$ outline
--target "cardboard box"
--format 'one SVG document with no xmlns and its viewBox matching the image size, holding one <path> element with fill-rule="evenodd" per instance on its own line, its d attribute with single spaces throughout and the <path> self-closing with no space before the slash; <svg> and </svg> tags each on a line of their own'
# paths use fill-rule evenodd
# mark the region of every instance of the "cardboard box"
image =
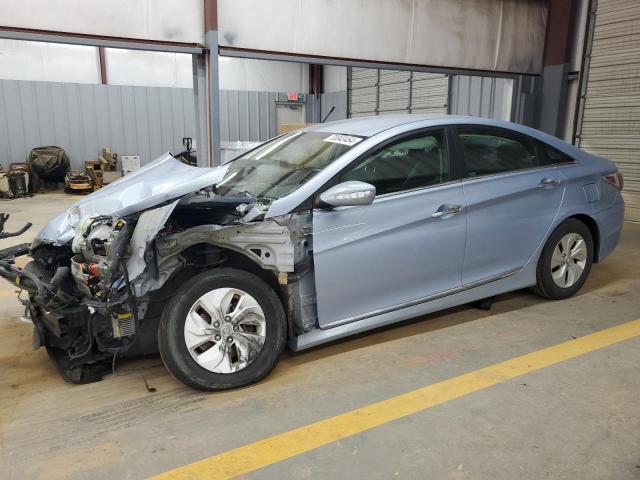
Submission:
<svg viewBox="0 0 640 480">
<path fill-rule="evenodd" d="M 141 168 L 140 160 L 140 156 L 130 156 L 121 156 L 121 160 L 122 170 L 125 175 L 133 171 L 137 170 Z"/>
<path fill-rule="evenodd" d="M 106 171 L 102 172 L 102 183 L 106 185 L 107 184 L 111 183 L 117 180 L 123 176 L 123 173 L 120 171 Z"/>
<path fill-rule="evenodd" d="M 303 123 L 301 124 L 282 124 L 278 126 L 278 134 L 288 133 L 289 132 L 305 128 L 314 124 L 310 123 Z"/>
</svg>

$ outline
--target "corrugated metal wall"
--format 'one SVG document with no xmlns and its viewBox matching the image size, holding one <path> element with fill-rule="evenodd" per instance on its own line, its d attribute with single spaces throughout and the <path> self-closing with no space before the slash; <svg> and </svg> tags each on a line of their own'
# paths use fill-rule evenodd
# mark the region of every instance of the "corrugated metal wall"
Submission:
<svg viewBox="0 0 640 480">
<path fill-rule="evenodd" d="M 347 84 L 348 98 L 348 117 L 355 117 L 373 115 L 377 115 L 378 107 L 378 85 L 379 73 L 378 69 L 354 68 L 348 68 Z"/>
<path fill-rule="evenodd" d="M 337 91 L 335 92 L 326 92 L 321 95 L 321 119 L 324 119 L 329 113 L 332 107 L 336 107 L 327 118 L 327 122 L 345 119 L 347 118 L 347 91 Z"/>
<path fill-rule="evenodd" d="M 220 90 L 220 99 L 221 140 L 225 142 L 246 141 L 265 141 L 277 135 L 276 108 L 276 102 L 287 102 L 287 93 L 226 90 Z M 300 102 L 305 104 L 306 123 L 311 123 L 314 115 L 314 106 L 313 95 L 307 94 L 299 95 Z"/>
<path fill-rule="evenodd" d="M 511 120 L 513 89 L 513 80 L 504 78 L 458 75 L 453 75 L 451 79 L 451 94 L 449 111 L 451 114 L 466 115 L 505 120 Z"/>
<path fill-rule="evenodd" d="M 193 93 L 191 89 L 122 86 L 5 80 L 0 80 L 0 163 L 6 168 L 10 162 L 24 162 L 30 150 L 37 146 L 56 145 L 66 149 L 73 167 L 82 168 L 85 160 L 96 158 L 102 147 L 108 147 L 122 155 L 139 155 L 145 163 L 168 151 L 176 152 L 181 150 L 183 136 L 195 136 L 195 122 Z"/>
<path fill-rule="evenodd" d="M 447 114 L 448 82 L 448 75 L 394 70 L 358 68 L 349 68 L 348 81 L 348 116 L 353 117 L 372 115 L 404 113 L 424 113 Z"/>
<path fill-rule="evenodd" d="M 66 150 L 74 168 L 83 168 L 85 160 L 96 158 L 102 147 L 109 147 L 121 155 L 140 155 L 142 163 L 147 163 L 166 151 L 177 152 L 182 151 L 182 137 L 196 137 L 193 89 L 145 87 L 6 80 L 0 80 L 0 163 L 6 169 L 11 162 L 23 162 L 32 148 L 45 145 L 58 145 Z M 223 142 L 265 141 L 277 134 L 275 111 L 276 101 L 287 101 L 286 93 L 235 91 L 224 90 L 220 92 L 221 138 Z M 302 95 L 301 99 L 306 105 L 307 122 L 312 120 L 314 104 L 312 95 Z"/>
<path fill-rule="evenodd" d="M 412 72 L 411 81 L 411 113 L 419 113 L 434 114 L 447 113 L 448 101 L 449 80 L 446 75 L 426 73 L 422 72 Z"/>
<path fill-rule="evenodd" d="M 406 71 L 351 68 L 348 75 L 349 113 L 352 117 L 371 115 L 400 113 L 455 114 L 510 120 L 512 113 L 513 79 L 460 75 L 449 75 Z"/>
<path fill-rule="evenodd" d="M 640 2 L 636 0 L 598 0 L 591 49 L 588 59 L 587 81 L 583 86 L 581 111 L 582 116 L 578 123 L 577 135 L 580 148 L 615 161 L 625 178 L 624 196 L 626 203 L 626 219 L 640 222 Z"/>
</svg>

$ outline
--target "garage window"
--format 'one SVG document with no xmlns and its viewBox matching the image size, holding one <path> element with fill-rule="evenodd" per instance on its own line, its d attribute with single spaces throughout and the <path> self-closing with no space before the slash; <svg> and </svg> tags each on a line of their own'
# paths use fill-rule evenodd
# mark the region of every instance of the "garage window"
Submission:
<svg viewBox="0 0 640 480">
<path fill-rule="evenodd" d="M 489 175 L 532 168 L 540 166 L 540 162 L 534 144 L 525 137 L 497 131 L 489 131 L 482 129 L 459 129 L 459 137 L 463 152 L 465 177 L 472 177 Z"/>
<path fill-rule="evenodd" d="M 445 134 L 442 130 L 425 133 L 399 140 L 369 155 L 350 170 L 342 175 L 342 181 L 353 180 L 358 180 L 374 185 L 376 189 L 377 195 L 381 195 L 435 185 L 449 180 L 449 168 L 448 153 Z"/>
</svg>

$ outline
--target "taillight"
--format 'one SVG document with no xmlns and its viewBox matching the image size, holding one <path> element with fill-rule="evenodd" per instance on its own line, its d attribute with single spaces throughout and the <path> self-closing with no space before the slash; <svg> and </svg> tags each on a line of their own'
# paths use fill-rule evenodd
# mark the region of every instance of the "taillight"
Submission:
<svg viewBox="0 0 640 480">
<path fill-rule="evenodd" d="M 615 173 L 603 176 L 602 179 L 609 183 L 615 187 L 619 190 L 622 190 L 624 186 L 624 180 L 622 174 L 619 172 L 615 172 Z"/>
</svg>

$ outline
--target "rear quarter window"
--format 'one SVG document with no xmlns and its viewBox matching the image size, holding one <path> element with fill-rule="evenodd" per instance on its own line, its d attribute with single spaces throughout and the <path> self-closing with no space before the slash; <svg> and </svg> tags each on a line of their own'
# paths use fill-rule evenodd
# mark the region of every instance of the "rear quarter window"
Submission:
<svg viewBox="0 0 640 480">
<path fill-rule="evenodd" d="M 544 160 L 546 164 L 553 164 L 572 163 L 576 161 L 573 158 L 546 144 L 540 143 L 540 148 L 543 153 Z"/>
</svg>

